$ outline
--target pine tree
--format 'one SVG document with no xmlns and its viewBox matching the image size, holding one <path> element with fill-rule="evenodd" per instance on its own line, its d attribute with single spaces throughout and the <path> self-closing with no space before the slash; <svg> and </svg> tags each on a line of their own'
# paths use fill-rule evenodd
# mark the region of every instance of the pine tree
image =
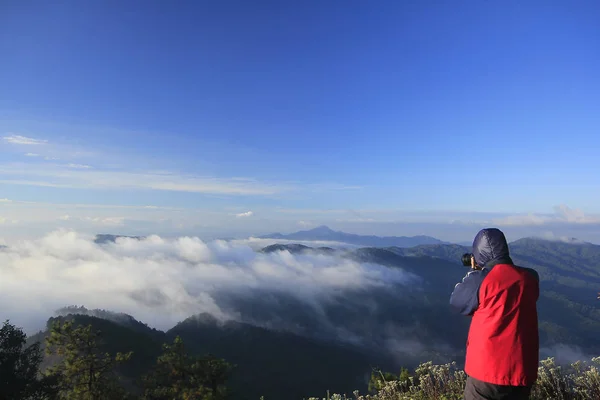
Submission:
<svg viewBox="0 0 600 400">
<path fill-rule="evenodd" d="M 210 354 L 209 355 L 199 358 L 197 362 L 197 369 L 202 372 L 202 381 L 205 386 L 209 388 L 212 396 L 210 399 L 223 399 L 227 397 L 227 389 L 225 385 L 233 369 L 233 366 L 222 359 L 218 358 Z"/>
<path fill-rule="evenodd" d="M 0 399 L 54 399 L 57 391 L 55 380 L 50 377 L 39 377 L 40 365 L 43 358 L 39 341 L 26 348 L 26 335 L 22 330 L 5 321 L 0 331 Z"/>
<path fill-rule="evenodd" d="M 127 399 L 127 394 L 119 383 L 115 373 L 115 368 L 120 364 L 130 359 L 132 353 L 117 353 L 114 357 L 101 351 L 101 332 L 94 330 L 91 325 L 75 327 L 71 321 L 67 321 L 62 324 L 57 321 L 51 326 L 50 335 L 47 339 L 47 354 L 60 356 L 60 362 L 48 371 L 48 375 L 60 377 L 59 399 L 78 400 Z"/>
<path fill-rule="evenodd" d="M 202 358 L 189 356 L 186 352 L 182 339 L 178 335 L 171 345 L 163 344 L 163 354 L 158 358 L 155 368 L 143 378 L 145 387 L 144 400 L 214 400 L 226 398 L 226 392 L 225 383 L 231 371 L 231 365 L 222 360 L 209 355 Z"/>
</svg>

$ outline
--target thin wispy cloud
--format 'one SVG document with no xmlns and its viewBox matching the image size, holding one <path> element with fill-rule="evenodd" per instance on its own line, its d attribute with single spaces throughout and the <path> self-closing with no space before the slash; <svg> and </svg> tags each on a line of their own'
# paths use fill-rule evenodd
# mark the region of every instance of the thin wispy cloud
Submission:
<svg viewBox="0 0 600 400">
<path fill-rule="evenodd" d="M 30 180 L 16 179 L 5 179 L 7 180 L 1 179 L 0 183 L 9 184 L 19 185 L 32 186 L 44 187 L 55 188 L 75 188 L 77 187 L 67 184 L 54 183 L 50 182 Z"/>
<path fill-rule="evenodd" d="M 336 222 L 340 222 L 357 223 L 373 222 L 377 222 L 377 220 L 373 218 L 348 218 L 346 219 L 336 219 Z"/>
<path fill-rule="evenodd" d="M 126 171 L 106 170 L 73 164 L 66 167 L 51 165 L 44 166 L 29 164 L 11 164 L 0 166 L 0 182 L 24 185 L 63 188 L 102 189 L 108 190 L 131 189 L 149 189 L 163 191 L 185 192 L 226 195 L 248 195 L 252 196 L 263 195 L 272 195 L 288 191 L 299 190 L 295 186 L 286 184 L 261 182 L 253 179 L 246 180 L 165 173 L 131 172 Z"/>
<path fill-rule="evenodd" d="M 491 223 L 501 226 L 536 226 L 554 223 L 585 224 L 600 224 L 600 215 L 588 214 L 579 209 L 573 209 L 564 204 L 554 207 L 554 214 L 536 214 L 532 213 L 519 215 L 511 215 L 500 218 L 493 219 Z"/>
<path fill-rule="evenodd" d="M 596 223 L 600 224 L 600 215 L 595 215 L 562 205 L 555 208 L 554 213 L 505 214 L 495 213 L 456 213 L 440 211 L 417 212 L 389 209 L 316 209 L 311 207 L 294 209 L 291 202 L 275 209 L 253 204 L 252 211 L 241 209 L 237 206 L 228 210 L 201 210 L 202 218 L 197 211 L 181 210 L 175 212 L 176 207 L 159 207 L 148 204 L 133 206 L 78 204 L 78 208 L 89 207 L 89 212 L 73 212 L 67 208 L 62 211 L 53 210 L 53 205 L 45 205 L 46 211 L 53 211 L 44 220 L 46 233 L 52 222 L 92 230 L 94 226 L 112 226 L 130 232 L 143 232 L 160 228 L 161 232 L 178 233 L 180 228 L 193 233 L 199 224 L 206 225 L 206 229 L 217 230 L 226 223 L 236 231 L 231 235 L 271 233 L 261 231 L 266 225 L 253 228 L 252 223 L 258 213 L 263 221 L 271 221 L 276 231 L 304 228 L 325 224 L 351 232 L 357 229 L 369 234 L 404 234 L 391 226 L 398 223 L 398 229 L 404 229 L 409 222 L 414 225 L 429 223 L 441 228 L 429 226 L 424 230 L 414 227 L 414 234 L 427 234 L 434 236 L 450 224 L 466 231 L 480 225 L 495 225 L 519 232 L 527 230 L 553 229 L 549 225 L 560 224 L 567 230 L 577 225 L 587 230 Z M 2 139 L 5 143 L 25 145 L 46 145 L 28 153 L 18 146 L 5 146 L 5 149 L 23 157 L 19 163 L 0 165 L 0 184 L 35 186 L 49 188 L 84 189 L 101 195 L 101 191 L 145 191 L 195 193 L 231 199 L 236 196 L 250 196 L 297 201 L 316 192 L 353 191 L 366 189 L 365 187 L 349 184 L 288 181 L 266 181 L 234 174 L 230 177 L 206 176 L 202 172 L 185 170 L 176 173 L 168 170 L 164 165 L 150 163 L 147 170 L 139 169 L 140 162 L 133 163 L 121 155 L 108 159 L 107 149 L 90 151 L 85 146 L 66 140 L 60 142 L 49 136 L 51 141 L 7 133 Z M 34 220 L 24 213 L 15 217 L 21 223 Z M 123 208 L 123 211 L 100 211 L 100 208 Z M 4 214 L 4 218 L 13 218 L 11 214 Z M 70 218 L 63 220 L 58 217 L 66 215 Z M 44 217 L 41 210 L 36 216 Z M 167 222 L 156 225 L 158 220 Z M 9 202 L 0 200 L 1 205 Z"/>
<path fill-rule="evenodd" d="M 137 168 L 140 163 L 144 164 L 144 155 L 139 156 L 135 166 L 125 155 L 106 149 L 90 151 L 84 145 L 76 144 L 65 139 L 61 142 L 43 140 L 10 133 L 2 139 L 13 144 L 47 144 L 43 153 L 27 153 L 27 157 L 39 157 L 48 163 L 28 163 L 0 165 L 0 183 L 28 186 L 36 186 L 48 188 L 58 188 L 100 190 L 151 190 L 169 192 L 182 192 L 224 196 L 278 196 L 284 193 L 306 194 L 312 192 L 353 191 L 360 188 L 352 185 L 335 183 L 279 181 L 270 182 L 236 175 L 229 177 L 203 175 L 201 171 L 189 171 L 173 172 L 165 171 L 157 164 L 145 171 Z"/>
<path fill-rule="evenodd" d="M 77 169 L 91 169 L 92 167 L 88 165 L 82 164 L 75 164 L 71 163 L 67 165 L 68 168 Z"/>
<path fill-rule="evenodd" d="M 367 209 L 363 210 L 341 209 L 292 209 L 276 208 L 272 212 L 286 216 L 293 216 L 302 217 L 301 221 L 306 221 L 308 217 L 321 220 L 326 219 L 330 221 L 342 223 L 376 223 L 381 224 L 404 223 L 442 223 L 458 225 L 487 225 L 510 226 L 540 226 L 553 223 L 586 224 L 593 224 L 600 223 L 600 215 L 587 213 L 582 210 L 573 208 L 563 204 L 554 207 L 554 213 L 528 213 L 520 214 L 471 212 L 437 211 L 433 210 L 428 212 L 403 210 L 383 209 Z"/>
<path fill-rule="evenodd" d="M 133 205 L 111 204 L 87 203 L 53 203 L 29 201 L 13 200 L 5 198 L 0 200 L 0 203 L 10 203 L 16 206 L 35 206 L 51 208 L 58 208 L 83 209 L 118 209 L 141 210 L 168 210 L 179 211 L 183 208 L 151 205 Z"/>
<path fill-rule="evenodd" d="M 316 215 L 329 214 L 343 214 L 348 213 L 348 210 L 338 209 L 291 209 L 277 208 L 274 210 L 276 213 L 289 214 L 312 214 Z"/>
<path fill-rule="evenodd" d="M 235 217 L 248 211 L 238 207 L 216 206 L 172 207 L 142 204 L 136 205 L 32 202 L 6 198 L 0 200 L 0 216 L 17 222 L 3 225 L 0 239 L 27 238 L 49 232 L 59 226 L 94 234 L 104 230 L 109 233 L 145 236 L 154 233 L 169 236 L 187 234 L 200 235 L 205 238 L 243 238 L 265 235 L 277 232 L 286 233 L 309 229 L 321 225 L 326 225 L 336 231 L 366 235 L 389 236 L 404 236 L 427 235 L 451 242 L 470 242 L 477 231 L 482 227 L 497 226 L 504 230 L 510 240 L 533 236 L 538 237 L 551 230 L 556 236 L 573 237 L 593 243 L 600 243 L 599 223 L 595 224 L 593 216 L 585 214 L 585 223 L 571 216 L 571 223 L 565 218 L 544 216 L 543 223 L 532 224 L 528 219 L 521 220 L 509 215 L 460 215 L 460 219 L 454 220 L 455 215 L 440 215 L 436 221 L 425 220 L 405 221 L 392 215 L 384 221 L 378 220 L 374 222 L 366 221 L 338 222 L 338 215 L 305 215 L 300 218 L 295 215 L 279 214 L 267 207 L 252 208 L 252 217 Z M 534 222 L 538 221 L 534 213 Z M 260 214 L 260 224 L 257 218 Z"/>
<path fill-rule="evenodd" d="M 111 150 L 100 152 L 93 148 L 89 148 L 74 136 L 70 138 L 62 136 L 58 138 L 50 135 L 36 134 L 35 136 L 23 135 L 8 132 L 4 136 L 0 136 L 0 140 L 9 145 L 5 147 L 5 151 L 20 153 L 26 157 L 37 157 L 41 160 L 51 162 L 62 160 L 65 164 L 80 165 L 85 165 L 91 162 L 111 160 L 115 152 Z M 25 148 L 37 150 L 21 153 L 21 150 Z M 44 136 L 49 139 L 43 139 Z"/>
<path fill-rule="evenodd" d="M 42 145 L 48 143 L 48 141 L 46 140 L 32 138 L 20 135 L 11 134 L 11 135 L 2 137 L 4 138 L 2 139 L 7 142 L 12 144 L 23 145 Z"/>
<path fill-rule="evenodd" d="M 532 214 L 526 214 L 524 215 L 512 215 L 500 218 L 494 219 L 492 222 L 493 224 L 501 226 L 511 226 L 534 225 L 542 225 L 549 222 L 553 218 L 551 217 Z"/>
<path fill-rule="evenodd" d="M 85 217 L 81 219 L 83 220 L 94 224 L 104 226 L 113 226 L 111 227 L 123 226 L 125 222 L 125 218 L 123 217 Z"/>
<path fill-rule="evenodd" d="M 308 221 L 302 221 L 304 220 L 298 221 L 298 223 L 299 226 L 304 228 L 311 227 L 315 226 L 315 223 Z"/>
</svg>

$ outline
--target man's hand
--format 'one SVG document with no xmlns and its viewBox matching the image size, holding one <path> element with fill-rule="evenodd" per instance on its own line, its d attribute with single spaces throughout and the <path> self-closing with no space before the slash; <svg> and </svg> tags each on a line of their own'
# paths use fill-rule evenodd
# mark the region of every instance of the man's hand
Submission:
<svg viewBox="0 0 600 400">
<path fill-rule="evenodd" d="M 473 256 L 471 256 L 471 268 L 474 270 L 479 270 L 482 268 L 479 268 L 476 264 L 475 260 Z M 599 294 L 599 300 L 600 298 L 600 292 Z"/>
</svg>

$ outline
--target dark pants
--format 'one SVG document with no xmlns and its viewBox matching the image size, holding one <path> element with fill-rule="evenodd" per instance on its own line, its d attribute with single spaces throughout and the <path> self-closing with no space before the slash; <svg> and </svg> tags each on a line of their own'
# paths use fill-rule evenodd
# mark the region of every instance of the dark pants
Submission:
<svg viewBox="0 0 600 400">
<path fill-rule="evenodd" d="M 471 377 L 467 377 L 464 395 L 464 400 L 528 400 L 530 396 L 531 390 L 531 386 L 511 386 L 497 385 L 480 381 Z"/>
</svg>

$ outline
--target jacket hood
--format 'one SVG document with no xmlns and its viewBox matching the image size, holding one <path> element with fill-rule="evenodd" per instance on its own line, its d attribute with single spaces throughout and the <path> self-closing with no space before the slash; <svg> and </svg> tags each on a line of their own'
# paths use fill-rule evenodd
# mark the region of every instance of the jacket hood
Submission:
<svg viewBox="0 0 600 400">
<path fill-rule="evenodd" d="M 477 265 L 483 267 L 494 262 L 503 261 L 508 263 L 512 263 L 509 254 L 509 249 L 507 241 L 503 232 L 496 228 L 486 228 L 479 231 L 474 240 L 473 245 L 473 254 Z"/>
</svg>

